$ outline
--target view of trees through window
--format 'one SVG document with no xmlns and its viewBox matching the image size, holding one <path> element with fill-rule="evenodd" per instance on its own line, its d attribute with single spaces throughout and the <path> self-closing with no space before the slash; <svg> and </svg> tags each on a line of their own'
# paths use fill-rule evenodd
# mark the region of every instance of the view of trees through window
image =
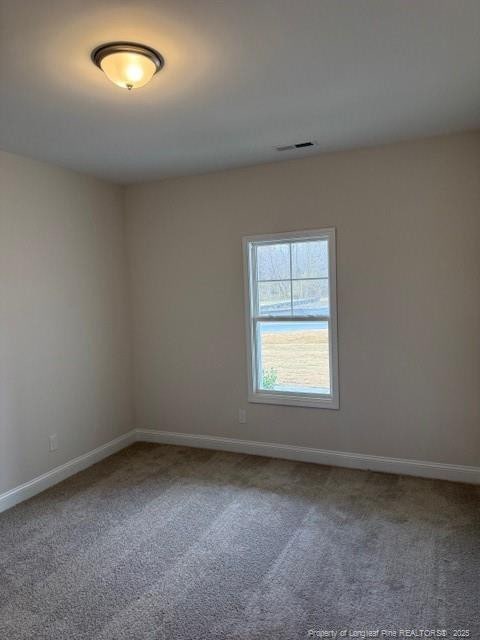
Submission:
<svg viewBox="0 0 480 640">
<path fill-rule="evenodd" d="M 259 371 L 257 376 L 260 389 L 292 392 L 323 394 L 330 394 L 329 321 L 329 270 L 328 239 L 259 244 L 255 248 L 255 309 Z"/>
</svg>

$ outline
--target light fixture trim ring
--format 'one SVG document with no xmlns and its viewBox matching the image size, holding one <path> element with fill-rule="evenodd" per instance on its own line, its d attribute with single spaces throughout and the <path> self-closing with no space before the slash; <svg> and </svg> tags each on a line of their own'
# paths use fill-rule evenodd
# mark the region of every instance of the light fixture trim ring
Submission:
<svg viewBox="0 0 480 640">
<path fill-rule="evenodd" d="M 92 61 L 97 67 L 101 69 L 101 62 L 106 56 L 117 53 L 134 53 L 145 56 L 153 62 L 155 66 L 155 70 L 154 75 L 163 68 L 165 62 L 163 56 L 156 50 L 148 46 L 139 43 L 119 41 L 102 44 L 92 51 L 91 56 Z"/>
</svg>

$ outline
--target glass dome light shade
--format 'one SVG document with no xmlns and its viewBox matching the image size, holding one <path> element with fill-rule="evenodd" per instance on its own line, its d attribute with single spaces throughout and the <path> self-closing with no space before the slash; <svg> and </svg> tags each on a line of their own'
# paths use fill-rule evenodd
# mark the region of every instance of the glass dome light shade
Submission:
<svg viewBox="0 0 480 640">
<path fill-rule="evenodd" d="M 126 52 L 116 52 L 105 56 L 101 62 L 101 67 L 104 72 L 111 81 L 118 86 L 129 90 L 139 88 L 148 83 L 156 72 L 156 67 L 152 60 L 141 54 Z"/>
</svg>

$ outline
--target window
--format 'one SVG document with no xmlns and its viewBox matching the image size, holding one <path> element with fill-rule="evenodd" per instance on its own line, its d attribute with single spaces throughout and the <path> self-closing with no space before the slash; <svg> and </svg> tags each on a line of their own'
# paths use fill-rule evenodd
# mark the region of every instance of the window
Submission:
<svg viewBox="0 0 480 640">
<path fill-rule="evenodd" d="M 335 248 L 335 229 L 250 237 L 244 238 L 248 352 L 249 358 L 249 401 L 254 402 L 338 409 L 338 395 Z"/>
</svg>

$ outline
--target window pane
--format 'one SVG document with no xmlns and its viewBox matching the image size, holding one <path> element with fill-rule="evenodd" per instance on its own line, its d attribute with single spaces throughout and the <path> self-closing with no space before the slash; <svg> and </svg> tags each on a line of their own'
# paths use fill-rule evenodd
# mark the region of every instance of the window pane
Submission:
<svg viewBox="0 0 480 640">
<path fill-rule="evenodd" d="M 298 316 L 319 315 L 329 315 L 329 288 L 327 279 L 321 279 L 317 280 L 296 280 L 292 282 L 293 302 L 293 314 Z"/>
<path fill-rule="evenodd" d="M 300 241 L 292 243 L 292 278 L 319 278 L 328 277 L 328 240 L 316 240 L 314 241 Z"/>
<path fill-rule="evenodd" d="M 257 246 L 257 280 L 281 280 L 290 279 L 290 245 L 285 244 L 270 244 Z"/>
<path fill-rule="evenodd" d="M 319 394 L 330 394 L 330 374 L 329 351 L 328 322 L 265 322 L 259 321 L 258 328 L 259 367 L 258 385 L 261 390 L 272 390 L 276 391 Z"/>
<path fill-rule="evenodd" d="M 291 282 L 289 280 L 278 282 L 258 282 L 258 315 L 291 315 Z"/>
</svg>

